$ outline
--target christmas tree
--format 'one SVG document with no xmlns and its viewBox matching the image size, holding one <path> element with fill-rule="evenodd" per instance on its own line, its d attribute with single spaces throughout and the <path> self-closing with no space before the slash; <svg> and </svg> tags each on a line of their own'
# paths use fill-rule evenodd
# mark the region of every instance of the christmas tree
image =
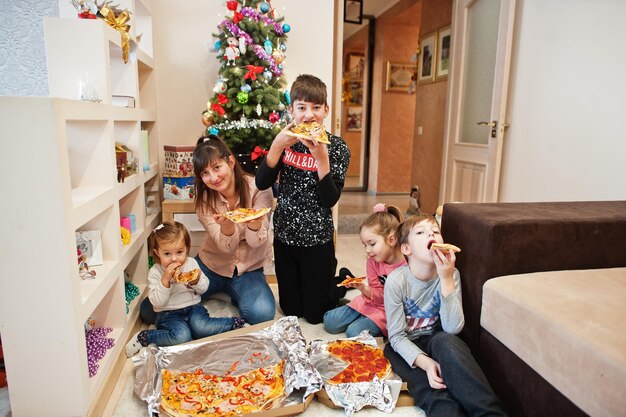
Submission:
<svg viewBox="0 0 626 417">
<path fill-rule="evenodd" d="M 220 66 L 217 80 L 213 89 L 214 94 L 207 103 L 207 109 L 203 114 L 203 122 L 207 129 L 207 133 L 217 135 L 224 140 L 235 154 L 252 154 L 257 157 L 260 149 L 267 150 L 276 134 L 288 123 L 289 114 L 286 110 L 289 104 L 289 93 L 285 89 L 287 83 L 285 78 L 283 65 L 285 56 L 287 34 L 290 28 L 281 17 L 276 18 L 270 2 L 258 0 L 233 0 L 225 2 L 228 9 L 226 16 L 218 25 L 219 33 L 213 35 L 215 39 L 215 48 Z"/>
</svg>

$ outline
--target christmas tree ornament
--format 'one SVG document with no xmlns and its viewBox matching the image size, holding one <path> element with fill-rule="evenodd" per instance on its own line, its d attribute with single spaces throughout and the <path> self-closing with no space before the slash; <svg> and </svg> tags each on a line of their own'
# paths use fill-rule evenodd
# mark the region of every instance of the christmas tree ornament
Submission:
<svg viewBox="0 0 626 417">
<path fill-rule="evenodd" d="M 279 121 L 280 120 L 280 116 L 279 115 L 276 111 L 272 111 L 268 117 L 268 119 L 271 123 L 275 123 Z"/>
<path fill-rule="evenodd" d="M 256 108 L 256 112 L 258 116 L 261 116 L 262 112 L 262 107 L 260 103 L 258 104 L 257 104 Z"/>
<path fill-rule="evenodd" d="M 228 9 L 232 11 L 236 11 L 238 7 L 238 2 L 234 0 L 230 1 L 228 1 L 226 2 L 227 6 Z"/>
<path fill-rule="evenodd" d="M 227 88 L 227 85 L 224 79 L 218 79 L 215 86 L 213 90 L 214 92 L 220 94 L 226 92 Z"/>
<path fill-rule="evenodd" d="M 284 93 L 285 101 L 287 105 L 291 105 L 290 91 L 288 90 L 287 89 Z"/>
<path fill-rule="evenodd" d="M 245 65 L 248 71 L 244 76 L 244 79 L 247 79 L 256 80 L 257 78 L 256 74 L 261 74 L 264 68 L 260 66 L 249 65 Z"/>
<path fill-rule="evenodd" d="M 215 46 L 215 51 L 219 51 L 221 45 L 221 41 L 219 40 L 218 39 L 215 43 L 214 48 Z"/>
<path fill-rule="evenodd" d="M 282 29 L 284 33 L 286 33 L 290 32 L 291 28 L 290 25 L 285 23 L 284 25 L 283 23 Z"/>
<path fill-rule="evenodd" d="M 267 38 L 266 38 L 264 42 L 264 49 L 267 54 L 272 54 L 273 50 L 273 45 L 271 41 Z"/>
<path fill-rule="evenodd" d="M 266 2 L 262 2 L 260 6 L 260 11 L 263 13 L 268 13 L 271 9 L 271 8 L 270 4 Z"/>
<path fill-rule="evenodd" d="M 224 59 L 226 60 L 226 65 L 235 65 L 235 60 L 239 58 L 238 40 L 234 37 L 228 37 L 227 40 L 228 45 L 225 49 Z"/>
<path fill-rule="evenodd" d="M 282 52 L 278 49 L 273 51 L 272 56 L 273 57 L 275 62 L 279 64 L 284 60 L 284 56 Z"/>
<path fill-rule="evenodd" d="M 271 80 L 272 76 L 272 72 L 268 69 L 265 69 L 263 73 L 263 76 L 267 81 Z"/>
<path fill-rule="evenodd" d="M 283 43 L 282 42 L 279 46 L 280 51 L 284 53 L 287 49 L 287 45 Z"/>
<path fill-rule="evenodd" d="M 280 111 L 284 111 L 285 109 L 285 105 L 282 103 L 280 103 L 278 107 Z"/>
<path fill-rule="evenodd" d="M 211 135 L 215 135 L 216 137 L 219 133 L 219 129 L 218 129 L 214 127 L 210 128 L 208 132 Z"/>
<path fill-rule="evenodd" d="M 247 84 L 244 84 L 240 87 L 240 91 L 248 93 L 252 90 L 251 86 Z"/>
<path fill-rule="evenodd" d="M 247 92 L 241 91 L 237 94 L 237 101 L 241 104 L 246 104 L 248 101 L 249 97 Z"/>
<path fill-rule="evenodd" d="M 246 40 L 244 37 L 240 37 L 239 40 L 239 50 L 241 54 L 241 55 L 245 54 L 247 49 L 246 46 Z"/>
</svg>

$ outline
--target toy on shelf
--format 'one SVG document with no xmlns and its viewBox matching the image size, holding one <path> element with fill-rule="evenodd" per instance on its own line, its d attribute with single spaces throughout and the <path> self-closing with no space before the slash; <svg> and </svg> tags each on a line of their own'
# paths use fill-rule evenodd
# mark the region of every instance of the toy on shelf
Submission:
<svg viewBox="0 0 626 417">
<path fill-rule="evenodd" d="M 79 269 L 79 275 L 83 280 L 87 278 L 91 278 L 91 279 L 95 278 L 96 274 L 96 270 L 90 270 L 90 269 L 86 261 L 88 257 L 77 247 L 77 253 Z"/>
</svg>

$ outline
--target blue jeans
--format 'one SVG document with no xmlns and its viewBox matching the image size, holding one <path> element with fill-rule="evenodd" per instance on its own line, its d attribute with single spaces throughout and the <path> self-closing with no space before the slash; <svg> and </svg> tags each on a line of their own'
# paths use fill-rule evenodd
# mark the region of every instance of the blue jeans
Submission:
<svg viewBox="0 0 626 417">
<path fill-rule="evenodd" d="M 390 362 L 394 371 L 407 383 L 409 392 L 413 398 L 416 405 L 420 407 L 425 413 L 429 417 L 506 416 L 503 406 L 492 390 L 484 374 L 472 355 L 468 346 L 458 336 L 439 330 L 429 335 L 421 336 L 412 342 L 418 346 L 427 354 L 440 364 L 443 381 L 447 389 L 434 389 L 430 387 L 426 373 L 419 367 L 413 368 L 393 349 L 389 343 L 384 347 L 384 353 Z"/>
<path fill-rule="evenodd" d="M 384 335 L 381 330 L 372 320 L 346 305 L 344 306 L 338 307 L 325 313 L 323 318 L 324 328 L 328 333 L 335 334 L 340 333 L 345 331 L 347 337 L 354 337 L 361 333 L 364 330 L 368 330 L 370 335 L 375 337 Z"/>
<path fill-rule="evenodd" d="M 262 268 L 255 270 L 246 272 L 240 275 L 233 275 L 232 278 L 224 277 L 215 273 L 206 267 L 198 257 L 195 257 L 202 271 L 209 279 L 210 285 L 206 292 L 201 295 L 202 301 L 206 301 L 211 295 L 221 292 L 228 294 L 231 298 L 233 304 L 239 309 L 241 316 L 247 323 L 254 324 L 274 319 L 276 308 L 274 296 L 268 284 Z"/>
<path fill-rule="evenodd" d="M 233 327 L 234 322 L 233 318 L 211 318 L 204 306 L 198 304 L 180 309 L 160 312 L 156 313 L 156 330 L 147 330 L 146 337 L 148 344 L 154 343 L 158 346 L 170 346 L 209 336 L 231 330 Z"/>
<path fill-rule="evenodd" d="M 206 301 L 211 295 L 221 292 L 228 294 L 231 298 L 233 304 L 237 306 L 243 319 L 248 323 L 255 324 L 266 321 L 273 320 L 276 310 L 275 300 L 262 269 L 247 272 L 231 278 L 221 276 L 215 273 L 206 267 L 198 257 L 195 257 L 202 271 L 209 278 L 209 287 L 206 292 L 201 295 L 202 301 Z M 145 298 L 140 305 L 140 315 L 145 323 L 150 324 L 155 323 L 154 310 L 148 298 Z"/>
</svg>

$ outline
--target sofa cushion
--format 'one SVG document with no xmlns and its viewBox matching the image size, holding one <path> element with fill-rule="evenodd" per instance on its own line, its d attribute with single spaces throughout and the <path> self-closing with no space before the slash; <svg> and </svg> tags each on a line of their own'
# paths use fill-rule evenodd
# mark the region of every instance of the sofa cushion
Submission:
<svg viewBox="0 0 626 417">
<path fill-rule="evenodd" d="M 626 335 L 624 331 L 626 282 L 626 268 L 554 271 L 505 276 L 491 279 L 484 285 L 481 326 L 495 337 L 575 404 L 588 414 L 595 416 L 609 416 L 622 415 L 626 407 L 626 398 L 622 388 L 626 378 Z"/>
</svg>

